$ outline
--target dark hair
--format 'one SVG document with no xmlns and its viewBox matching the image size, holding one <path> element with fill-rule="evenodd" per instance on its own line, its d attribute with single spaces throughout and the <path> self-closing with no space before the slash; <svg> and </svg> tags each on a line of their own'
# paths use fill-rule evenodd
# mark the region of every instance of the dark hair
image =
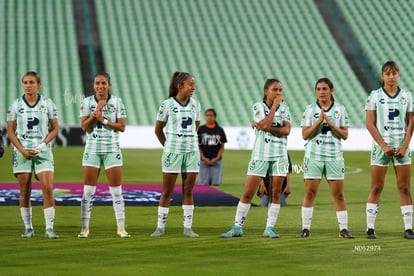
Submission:
<svg viewBox="0 0 414 276">
<path fill-rule="evenodd" d="M 331 80 L 325 77 L 323 78 L 321 78 L 316 81 L 315 86 L 315 90 L 316 92 L 316 88 L 319 83 L 326 83 L 331 90 L 335 88 L 334 87 L 333 84 Z M 331 96 L 331 100 L 333 101 L 335 100 L 332 94 Z"/>
<path fill-rule="evenodd" d="M 381 74 L 387 71 L 394 71 L 399 72 L 399 67 L 396 62 L 392 61 L 387 61 L 387 62 L 383 64 L 381 71 Z M 382 79 L 381 85 L 384 86 L 384 82 Z"/>
<path fill-rule="evenodd" d="M 269 88 L 271 84 L 272 85 L 274 83 L 282 83 L 277 79 L 271 78 L 273 79 L 267 79 L 265 82 L 264 87 L 263 89 L 265 90 Z M 266 94 L 264 94 L 263 101 L 266 101 L 267 99 Z"/>
<path fill-rule="evenodd" d="M 21 80 L 23 83 L 23 79 L 27 76 L 33 76 L 35 77 L 38 84 L 42 83 L 41 82 L 40 76 L 37 72 L 33 71 L 29 71 L 27 72 L 26 72 L 23 76 Z"/>
<path fill-rule="evenodd" d="M 214 117 L 217 117 L 217 113 L 216 113 L 215 109 L 211 108 L 207 108 L 209 109 L 206 109 L 204 114 L 205 114 L 206 116 L 207 112 L 212 112 L 214 115 Z M 215 120 L 215 124 L 218 126 L 219 125 L 217 121 L 218 120 Z"/>
<path fill-rule="evenodd" d="M 94 81 L 96 77 L 99 76 L 104 76 L 107 80 L 109 84 L 111 84 L 110 75 L 108 73 L 104 71 L 99 71 L 101 72 L 97 72 L 94 76 L 93 79 Z"/>
<path fill-rule="evenodd" d="M 386 71 L 390 71 L 388 70 L 399 72 L 399 67 L 396 62 L 392 61 L 388 61 L 384 64 L 383 65 L 381 71 L 382 73 Z"/>
<path fill-rule="evenodd" d="M 182 85 L 185 80 L 189 77 L 192 77 L 189 73 L 185 72 L 174 72 L 171 79 L 169 89 L 169 97 L 173 97 L 177 95 L 178 93 L 178 85 Z"/>
</svg>

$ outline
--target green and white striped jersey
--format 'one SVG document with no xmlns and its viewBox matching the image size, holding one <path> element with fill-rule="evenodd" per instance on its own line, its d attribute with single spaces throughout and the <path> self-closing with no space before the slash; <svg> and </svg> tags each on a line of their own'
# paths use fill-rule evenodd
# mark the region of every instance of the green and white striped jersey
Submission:
<svg viewBox="0 0 414 276">
<path fill-rule="evenodd" d="M 170 153 L 175 153 L 177 154 L 198 151 L 198 138 L 196 128 L 196 122 L 200 120 L 200 104 L 195 98 L 190 98 L 186 105 L 183 105 L 176 100 L 175 97 L 170 97 L 162 102 L 157 115 L 156 120 L 167 123 L 164 128 L 166 139 L 164 146 L 164 151 Z"/>
<path fill-rule="evenodd" d="M 273 161 L 277 160 L 278 158 L 282 157 L 287 159 L 287 136 L 276 136 L 269 132 L 263 131 L 255 128 L 255 140 L 253 146 L 251 158 L 252 160 Z M 279 127 L 283 126 L 283 122 L 290 122 L 290 117 L 289 108 L 282 102 L 277 109 L 275 113 L 274 118 L 272 123 L 272 127 Z M 253 121 L 258 122 L 265 118 L 269 113 L 270 109 L 265 102 L 259 102 L 252 105 L 253 115 Z"/>
<path fill-rule="evenodd" d="M 395 96 L 391 97 L 382 87 L 371 92 L 366 101 L 365 110 L 376 110 L 376 126 L 382 138 L 387 145 L 391 147 L 397 148 L 402 145 L 405 136 L 407 125 L 407 112 L 413 112 L 413 100 L 412 93 L 404 89 L 399 88 Z"/>
<path fill-rule="evenodd" d="M 16 121 L 16 129 L 15 133 L 20 143 L 25 149 L 30 151 L 35 149 L 45 139 L 49 132 L 49 120 L 58 118 L 56 106 L 52 100 L 39 94 L 37 102 L 32 107 L 27 103 L 23 96 L 16 99 L 9 108 L 7 112 L 7 121 Z"/>
<path fill-rule="evenodd" d="M 118 152 L 120 149 L 119 132 L 108 127 L 99 122 L 94 126 L 90 131 L 86 133 L 87 137 L 85 149 L 85 152 L 94 154 L 99 153 L 109 153 Z M 106 104 L 101 111 L 104 118 L 115 123 L 119 118 L 126 118 L 126 109 L 121 99 L 113 95 L 109 94 Z M 98 101 L 94 95 L 84 98 L 80 108 L 80 117 L 91 116 L 96 109 Z"/>
<path fill-rule="evenodd" d="M 313 160 L 322 161 L 342 160 L 343 158 L 341 139 L 333 133 L 331 129 L 325 121 L 318 127 L 318 128 L 313 136 L 308 139 L 305 144 L 305 157 Z M 345 107 L 334 100 L 330 107 L 324 111 L 330 120 L 338 127 L 349 127 L 349 121 L 347 112 Z M 301 127 L 309 127 L 313 125 L 319 117 L 321 110 L 320 106 L 316 101 L 306 107 L 301 120 Z"/>
</svg>

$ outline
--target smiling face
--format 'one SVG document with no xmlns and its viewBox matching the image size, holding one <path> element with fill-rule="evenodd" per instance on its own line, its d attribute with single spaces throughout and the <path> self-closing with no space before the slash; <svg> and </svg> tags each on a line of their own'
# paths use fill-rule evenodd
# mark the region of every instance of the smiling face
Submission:
<svg viewBox="0 0 414 276">
<path fill-rule="evenodd" d="M 189 76 L 181 83 L 183 84 L 178 84 L 178 94 L 181 94 L 186 97 L 192 97 L 193 94 L 195 90 L 195 82 L 193 77 Z"/>
<path fill-rule="evenodd" d="M 94 80 L 94 84 L 93 84 L 97 99 L 98 98 L 105 98 L 108 96 L 111 85 L 107 77 L 102 75 L 97 75 Z"/>
</svg>

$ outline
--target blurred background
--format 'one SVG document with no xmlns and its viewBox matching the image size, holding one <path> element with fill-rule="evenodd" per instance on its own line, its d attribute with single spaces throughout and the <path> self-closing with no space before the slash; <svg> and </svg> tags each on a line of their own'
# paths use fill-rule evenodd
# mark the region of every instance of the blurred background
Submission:
<svg viewBox="0 0 414 276">
<path fill-rule="evenodd" d="M 42 77 L 41 93 L 53 99 L 58 107 L 61 129 L 56 145 L 78 145 L 83 143 L 79 122 L 79 104 L 84 97 L 93 94 L 92 76 L 103 69 L 111 75 L 112 93 L 124 99 L 128 115 L 127 123 L 131 126 L 151 126 L 151 134 L 159 104 L 167 97 L 170 78 L 174 71 L 187 71 L 196 78 L 196 91 L 194 96 L 200 100 L 203 110 L 212 107 L 216 109 L 218 122 L 225 127 L 248 127 L 252 119 L 251 106 L 263 98 L 263 83 L 269 78 L 276 78 L 282 81 L 285 101 L 290 108 L 293 127 L 299 127 L 301 116 L 305 106 L 315 100 L 314 85 L 318 78 L 327 77 L 333 81 L 336 99 L 347 107 L 350 116 L 351 128 L 365 128 L 364 104 L 369 91 L 380 86 L 381 65 L 391 59 L 399 64 L 401 77 L 400 86 L 410 90 L 413 86 L 414 16 L 414 0 L 156 0 L 0 0 L 0 120 L 3 130 L 3 138 L 6 143 L 5 132 L 6 110 L 13 100 L 22 95 L 21 78 L 26 71 L 37 71 Z"/>
</svg>

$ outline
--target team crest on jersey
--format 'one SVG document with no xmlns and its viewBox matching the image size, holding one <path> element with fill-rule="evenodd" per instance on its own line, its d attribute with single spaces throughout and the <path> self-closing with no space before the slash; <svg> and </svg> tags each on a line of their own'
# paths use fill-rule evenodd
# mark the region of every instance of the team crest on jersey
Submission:
<svg viewBox="0 0 414 276">
<path fill-rule="evenodd" d="M 47 112 L 46 108 L 44 104 L 43 103 L 40 107 L 40 112 L 44 113 L 48 113 Z"/>
<path fill-rule="evenodd" d="M 116 107 L 111 103 L 108 108 L 108 110 L 110 113 L 114 113 L 116 111 Z"/>
<path fill-rule="evenodd" d="M 169 158 L 167 158 L 164 163 L 165 168 L 166 167 L 169 167 L 171 164 L 171 162 Z"/>
<path fill-rule="evenodd" d="M 337 110 L 335 110 L 333 115 L 335 119 L 339 119 L 340 117 L 340 112 Z"/>
<path fill-rule="evenodd" d="M 249 169 L 252 170 L 254 170 L 256 167 L 256 165 L 255 161 L 252 161 L 250 164 L 250 165 Z"/>
<path fill-rule="evenodd" d="M 407 103 L 407 99 L 405 97 L 401 97 L 400 102 L 402 105 L 406 105 Z"/>
</svg>

